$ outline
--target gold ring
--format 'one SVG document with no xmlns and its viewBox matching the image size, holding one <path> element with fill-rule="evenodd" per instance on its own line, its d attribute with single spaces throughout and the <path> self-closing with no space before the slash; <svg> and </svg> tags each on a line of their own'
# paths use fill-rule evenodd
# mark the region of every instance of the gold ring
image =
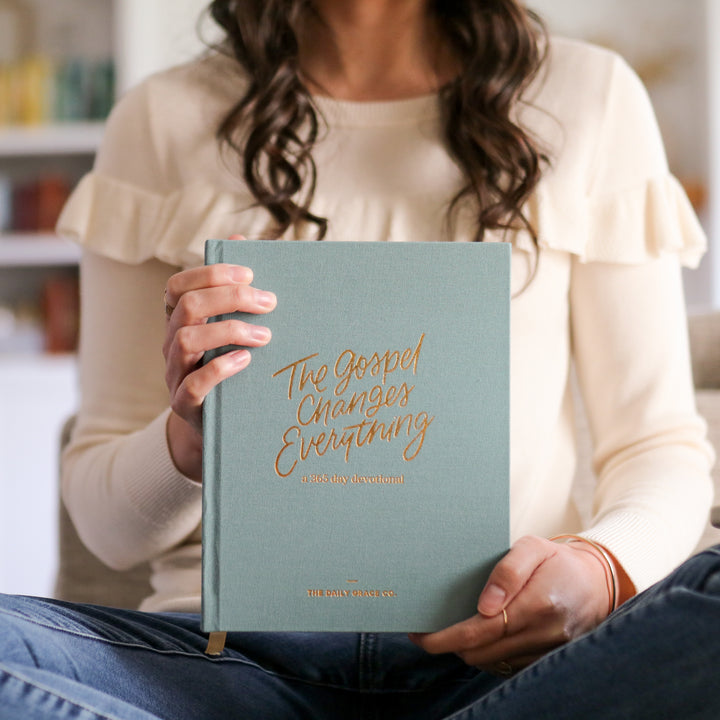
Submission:
<svg viewBox="0 0 720 720">
<path fill-rule="evenodd" d="M 501 661 L 495 664 L 494 668 L 497 674 L 506 677 L 508 677 L 514 674 L 514 670 L 511 664 L 505 661 Z"/>
<path fill-rule="evenodd" d="M 505 608 L 502 609 L 502 610 L 504 625 L 504 634 L 508 634 L 508 616 Z"/>
</svg>

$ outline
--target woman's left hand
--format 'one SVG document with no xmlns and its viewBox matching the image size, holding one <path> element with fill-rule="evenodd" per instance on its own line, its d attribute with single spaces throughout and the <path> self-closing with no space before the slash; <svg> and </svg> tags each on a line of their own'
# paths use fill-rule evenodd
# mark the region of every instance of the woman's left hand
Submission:
<svg viewBox="0 0 720 720">
<path fill-rule="evenodd" d="M 494 568 L 478 602 L 478 614 L 467 620 L 437 632 L 428 634 L 411 634 L 410 639 L 431 654 L 455 653 L 468 664 L 496 674 L 512 674 L 533 662 L 547 652 L 596 627 L 609 614 L 610 594 L 604 561 L 599 552 L 588 543 L 578 542 L 559 544 L 539 537 L 527 536 L 517 541 L 508 553 Z"/>
</svg>

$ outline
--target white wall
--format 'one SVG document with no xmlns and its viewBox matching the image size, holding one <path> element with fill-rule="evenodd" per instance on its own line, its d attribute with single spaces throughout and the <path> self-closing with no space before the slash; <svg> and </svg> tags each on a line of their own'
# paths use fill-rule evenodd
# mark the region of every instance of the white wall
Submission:
<svg viewBox="0 0 720 720">
<path fill-rule="evenodd" d="M 686 295 L 691 310 L 701 310 L 720 305 L 720 219 L 715 218 L 720 204 L 716 179 L 720 165 L 720 150 L 716 147 L 720 130 L 720 48 L 717 43 L 720 36 L 720 0 L 603 0 L 599 2 L 579 2 L 575 0 L 530 0 L 528 4 L 544 16 L 552 33 L 580 38 L 614 49 L 624 56 L 639 73 L 649 90 L 663 135 L 671 169 L 685 183 L 705 187 L 708 200 L 699 210 L 699 216 L 711 240 L 711 249 L 699 269 L 685 274 Z M 716 87 L 714 101 L 708 91 L 711 83 Z M 708 150 L 715 145 L 714 160 Z"/>
<path fill-rule="evenodd" d="M 708 80 L 709 112 L 711 132 L 708 153 L 710 172 L 709 228 L 712 239 L 711 251 L 707 261 L 714 279 L 711 300 L 714 307 L 720 308 L 720 41 L 720 0 L 705 0 L 707 17 L 706 33 L 708 56 Z"/>
<path fill-rule="evenodd" d="M 114 0 L 114 24 L 118 79 L 118 88 L 120 92 L 132 86 L 148 74 L 172 65 L 189 60 L 203 50 L 204 45 L 198 34 L 198 21 L 207 5 L 209 0 Z M 201 30 L 204 40 L 218 37 L 211 20 L 201 24 Z"/>
</svg>

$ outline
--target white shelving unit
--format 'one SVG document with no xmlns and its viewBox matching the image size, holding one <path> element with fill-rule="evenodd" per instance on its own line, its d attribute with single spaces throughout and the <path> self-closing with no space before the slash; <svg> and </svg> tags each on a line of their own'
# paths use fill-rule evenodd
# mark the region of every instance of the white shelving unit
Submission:
<svg viewBox="0 0 720 720">
<path fill-rule="evenodd" d="M 0 157 L 7 158 L 76 155 L 93 155 L 101 141 L 105 125 L 100 122 L 79 122 L 77 123 L 56 124 L 41 126 L 0 128 Z"/>
<path fill-rule="evenodd" d="M 72 159 L 75 163 L 79 162 L 89 168 L 93 157 L 102 139 L 104 124 L 100 122 L 82 122 L 41 126 L 0 128 L 0 164 L 5 165 L 11 161 L 17 166 L 24 160 L 32 160 L 40 164 L 45 159 L 52 158 L 54 162 L 62 164 L 65 159 Z M 0 233 L 0 268 L 67 266 L 77 264 L 80 250 L 51 233 Z"/>
<path fill-rule="evenodd" d="M 27 158 L 40 163 L 47 158 L 53 158 L 55 162 L 62 163 L 64 158 L 82 162 L 89 168 L 92 158 L 102 139 L 105 124 L 98 122 L 84 122 L 27 127 L 10 127 L 0 128 L 0 163 L 5 164 L 11 160 L 17 165 Z M 0 269 L 15 268 L 41 268 L 64 267 L 76 265 L 80 256 L 79 248 L 51 233 L 7 233 L 0 233 Z"/>
<path fill-rule="evenodd" d="M 78 246 L 53 234 L 8 234 L 0 235 L 0 268 L 40 268 L 74 266 L 78 263 L 80 256 L 80 250 Z"/>
</svg>

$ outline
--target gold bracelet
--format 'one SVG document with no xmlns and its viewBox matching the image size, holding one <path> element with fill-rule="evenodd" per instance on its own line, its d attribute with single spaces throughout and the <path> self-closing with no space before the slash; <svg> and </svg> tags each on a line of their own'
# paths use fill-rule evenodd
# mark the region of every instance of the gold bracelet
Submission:
<svg viewBox="0 0 720 720">
<path fill-rule="evenodd" d="M 549 539 L 552 541 L 565 540 L 566 543 L 573 542 L 583 542 L 588 544 L 594 548 L 600 553 L 606 564 L 611 578 L 610 609 L 609 614 L 617 609 L 618 599 L 618 583 L 617 572 L 613 561 L 608 552 L 599 544 L 585 537 L 572 534 L 560 534 Z"/>
</svg>

